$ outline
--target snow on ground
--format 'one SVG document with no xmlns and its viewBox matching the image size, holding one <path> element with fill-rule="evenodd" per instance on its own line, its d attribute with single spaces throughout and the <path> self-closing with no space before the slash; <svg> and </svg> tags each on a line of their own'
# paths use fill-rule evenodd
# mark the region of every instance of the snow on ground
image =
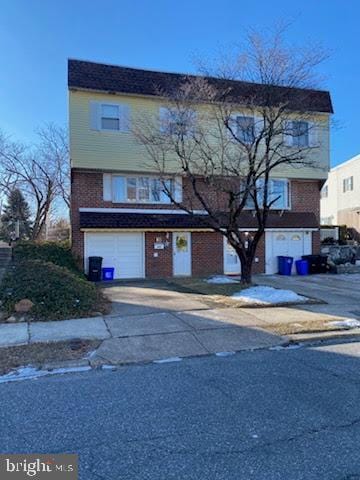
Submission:
<svg viewBox="0 0 360 480">
<path fill-rule="evenodd" d="M 355 319 L 344 319 L 346 320 L 338 321 L 333 321 L 328 323 L 327 325 L 335 326 L 343 328 L 359 328 L 360 326 L 360 321 Z"/>
<path fill-rule="evenodd" d="M 45 376 L 50 375 L 69 373 L 76 372 L 81 372 L 86 371 L 91 369 L 91 366 L 84 366 L 63 368 L 59 368 L 50 370 L 40 370 L 30 365 L 24 367 L 20 367 L 16 370 L 14 370 L 0 377 L 0 383 L 4 383 L 24 380 L 35 379 Z"/>
<path fill-rule="evenodd" d="M 219 276 L 214 276 L 206 280 L 207 283 L 212 284 L 229 284 L 238 283 L 238 280 L 222 275 L 217 275 Z"/>
<path fill-rule="evenodd" d="M 294 303 L 306 302 L 308 299 L 307 297 L 301 296 L 290 290 L 274 289 L 276 288 L 265 286 L 255 286 L 241 291 L 233 294 L 231 298 L 251 304 L 256 304 L 269 305 L 273 304 Z"/>
</svg>

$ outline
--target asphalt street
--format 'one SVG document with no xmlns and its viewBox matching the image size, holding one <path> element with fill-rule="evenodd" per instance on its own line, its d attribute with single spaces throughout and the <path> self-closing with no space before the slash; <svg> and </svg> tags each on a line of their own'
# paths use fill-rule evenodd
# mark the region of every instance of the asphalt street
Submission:
<svg viewBox="0 0 360 480">
<path fill-rule="evenodd" d="M 325 479 L 351 480 L 360 479 L 360 342 L 294 349 L 245 352 L 225 357 L 212 356 L 186 359 L 179 362 L 122 367 L 114 371 L 93 371 L 55 376 L 0 385 L 0 453 L 78 453 L 80 457 L 80 480 L 114 479 L 119 480 L 222 479 L 226 480 Z"/>
</svg>

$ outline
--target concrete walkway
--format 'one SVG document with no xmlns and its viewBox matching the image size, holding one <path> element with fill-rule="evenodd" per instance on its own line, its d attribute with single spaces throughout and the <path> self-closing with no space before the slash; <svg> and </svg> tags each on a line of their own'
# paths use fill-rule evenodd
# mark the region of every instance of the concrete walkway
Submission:
<svg viewBox="0 0 360 480">
<path fill-rule="evenodd" d="M 299 293 L 326 301 L 330 304 L 310 305 L 301 305 L 273 308 L 213 308 L 206 303 L 206 297 L 174 291 L 159 283 L 153 285 L 149 282 L 115 285 L 105 289 L 113 305 L 112 315 L 60 321 L 7 324 L 0 324 L 0 347 L 47 342 L 65 341 L 75 339 L 100 340 L 101 344 L 91 359 L 92 365 L 110 363 L 115 364 L 153 361 L 176 357 L 183 357 L 262 348 L 280 345 L 292 340 L 302 341 L 303 337 L 282 337 L 264 329 L 269 324 L 340 320 L 347 317 L 356 316 L 356 305 L 360 305 L 360 300 L 355 276 L 347 276 L 343 279 L 338 276 L 289 277 L 265 276 L 258 279 L 258 283 L 267 284 L 281 288 L 290 288 Z M 333 334 L 324 331 L 323 337 Z M 352 334 L 360 334 L 356 329 Z M 360 319 L 360 306 L 357 313 Z"/>
<path fill-rule="evenodd" d="M 60 321 L 10 324 L 0 324 L 0 347 L 77 339 L 94 339 L 103 340 L 93 359 L 93 363 L 127 363 L 159 360 L 170 357 L 187 357 L 227 351 L 236 351 L 267 347 L 283 344 L 286 339 L 265 331 L 261 327 L 265 323 L 254 316 L 239 309 L 210 309 L 176 312 L 163 312 L 141 315 L 121 316 L 117 315 Z"/>
</svg>

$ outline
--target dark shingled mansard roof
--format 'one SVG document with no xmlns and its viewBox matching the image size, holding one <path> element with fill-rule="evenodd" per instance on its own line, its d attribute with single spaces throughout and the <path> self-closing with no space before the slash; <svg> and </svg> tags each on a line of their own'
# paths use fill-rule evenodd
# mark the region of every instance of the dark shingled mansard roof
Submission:
<svg viewBox="0 0 360 480">
<path fill-rule="evenodd" d="M 97 63 L 93 62 L 68 59 L 68 85 L 70 89 L 84 89 L 114 93 L 159 96 L 159 92 L 170 92 L 177 88 L 187 79 L 196 77 L 192 75 L 145 70 Z M 289 110 L 300 111 L 333 113 L 332 102 L 328 91 L 273 86 L 271 91 L 272 103 L 287 101 Z M 253 104 L 260 105 L 264 104 L 269 88 L 259 84 L 233 80 L 227 80 L 211 77 L 206 77 L 207 81 L 221 91 L 227 90 L 233 102 L 246 105 L 250 99 Z"/>
<path fill-rule="evenodd" d="M 110 213 L 88 212 L 80 212 L 80 228 L 91 229 L 176 229 L 198 229 L 211 228 L 211 224 L 207 215 L 192 215 L 179 213 L 171 214 L 127 213 Z M 314 213 L 288 212 L 281 214 L 273 212 L 268 215 L 267 228 L 318 228 L 318 222 Z M 239 228 L 257 229 L 257 221 L 250 211 L 247 211 L 242 213 L 239 219 Z"/>
</svg>

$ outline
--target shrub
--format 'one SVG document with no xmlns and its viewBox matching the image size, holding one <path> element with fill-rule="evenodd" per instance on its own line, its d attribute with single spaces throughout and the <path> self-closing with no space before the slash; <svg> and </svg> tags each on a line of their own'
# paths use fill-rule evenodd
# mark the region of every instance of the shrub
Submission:
<svg viewBox="0 0 360 480">
<path fill-rule="evenodd" d="M 32 260 L 37 259 L 46 262 L 51 262 L 59 266 L 64 267 L 77 274 L 82 275 L 77 263 L 71 251 L 69 242 L 66 241 L 62 242 L 48 242 L 36 243 L 23 241 L 25 242 L 19 242 L 14 248 L 14 258 L 19 261 L 26 260 Z"/>
<path fill-rule="evenodd" d="M 102 298 L 96 287 L 86 280 L 71 272 L 66 268 L 39 260 L 29 260 L 25 261 L 18 261 L 10 268 L 4 276 L 0 296 L 4 308 L 11 314 L 14 310 L 15 303 L 25 298 L 29 299 L 35 304 L 29 313 L 37 320 L 51 320 L 86 316 L 94 310 L 101 310 Z"/>
</svg>

